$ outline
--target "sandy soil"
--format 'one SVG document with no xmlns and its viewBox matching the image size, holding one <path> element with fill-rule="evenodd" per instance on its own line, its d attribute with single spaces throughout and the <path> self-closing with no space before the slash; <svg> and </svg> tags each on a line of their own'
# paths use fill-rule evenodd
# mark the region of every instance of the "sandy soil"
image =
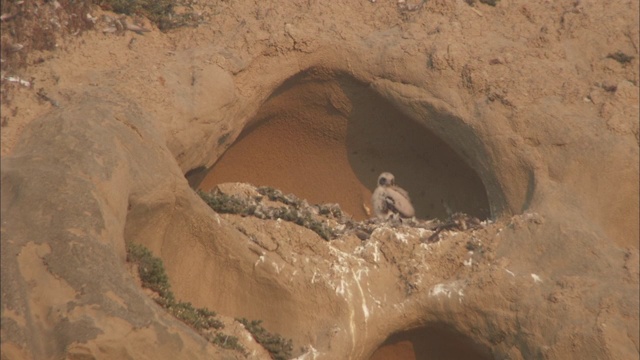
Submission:
<svg viewBox="0 0 640 360">
<path fill-rule="evenodd" d="M 440 344 L 457 357 L 482 356 L 492 351 L 510 358 L 568 358 L 577 352 L 602 358 L 631 358 L 638 353 L 638 82 L 638 2 L 560 1 L 523 2 L 503 0 L 495 7 L 471 1 L 406 2 L 402 7 L 395 1 L 292 1 L 286 5 L 273 1 L 206 1 L 189 6 L 208 20 L 201 26 L 162 33 L 145 19 L 127 19 L 151 30 L 142 35 L 131 31 L 104 32 L 114 14 L 94 8 L 95 30 L 59 38 L 54 51 L 28 53 L 27 67 L 3 74 L 1 151 L 3 163 L 3 221 L 3 323 L 13 324 L 32 339 L 51 338 L 51 344 L 32 349 L 59 355 L 66 344 L 80 338 L 50 336 L 67 311 L 80 320 L 84 310 L 106 332 L 102 338 L 112 355 L 121 350 L 120 333 L 150 323 L 179 335 L 195 354 L 216 353 L 194 334 L 176 325 L 150 304 L 122 272 L 124 240 L 142 242 L 164 260 L 180 299 L 219 310 L 230 316 L 250 315 L 303 345 L 341 354 L 374 353 L 375 359 L 392 358 L 401 351 L 407 359 L 443 354 Z M 482 218 L 500 218 L 489 230 L 461 234 L 433 247 L 424 246 L 417 228 L 399 237 L 393 230 L 381 229 L 373 241 L 364 244 L 354 236 L 327 243 L 301 227 L 211 213 L 188 187 L 182 175 L 194 169 L 210 169 L 210 173 L 192 173 L 193 185 L 208 189 L 222 182 L 241 181 L 281 188 L 313 203 L 334 202 L 358 219 L 368 218 L 369 198 L 379 172 L 391 171 L 412 196 L 419 217 L 446 217 L 449 212 L 463 211 Z M 454 296 L 429 297 L 429 291 L 443 283 L 466 284 L 464 303 Z M 167 341 L 156 353 L 175 355 L 181 348 Z M 354 269 L 372 271 L 364 291 Z M 487 248 L 470 255 L 467 245 L 474 238 Z M 135 335 L 153 346 L 156 334 L 146 330 Z M 405 294 L 407 284 L 422 290 L 416 298 Z M 8 300 L 23 307 L 20 314 L 7 307 Z M 52 314 L 47 324 L 31 317 L 30 312 L 42 317 Z M 6 78 L 16 76 L 30 83 L 26 86 Z M 130 353 L 139 355 L 145 346 L 137 345 Z M 375 314 L 362 311 L 367 300 Z M 77 311 L 64 305 L 78 300 Z M 263 247 L 251 238 L 265 237 Z M 96 291 L 84 297 L 86 286 Z"/>
</svg>

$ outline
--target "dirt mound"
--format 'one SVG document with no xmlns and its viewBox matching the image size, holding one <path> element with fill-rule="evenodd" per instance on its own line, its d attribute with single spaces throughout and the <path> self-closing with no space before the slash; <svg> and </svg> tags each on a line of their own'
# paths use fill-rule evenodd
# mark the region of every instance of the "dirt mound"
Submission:
<svg viewBox="0 0 640 360">
<path fill-rule="evenodd" d="M 33 53 L 24 60 L 32 65 L 14 74 L 1 74 L 11 93 L 3 92 L 2 131 L 2 353 L 11 358 L 93 357 L 98 358 L 226 358 L 259 357 L 218 348 L 154 304 L 126 268 L 125 242 L 141 243 L 162 259 L 176 297 L 229 317 L 262 320 L 264 327 L 294 341 L 293 355 L 302 359 L 321 358 L 382 359 L 402 352 L 409 358 L 470 356 L 480 358 L 582 358 L 627 359 L 638 357 L 639 136 L 638 131 L 638 4 L 575 2 L 518 4 L 500 0 L 494 7 L 481 2 L 312 2 L 240 1 L 191 4 L 209 23 L 164 33 L 145 23 L 152 32 L 101 31 L 113 15 L 93 8 L 96 29 L 61 41 L 55 52 Z M 286 218 L 216 213 L 190 187 L 186 178 L 206 189 L 230 180 L 275 186 L 309 201 L 295 204 L 338 203 L 355 218 L 349 222 L 327 217 L 335 237 L 314 230 L 315 214 L 298 221 L 289 205 L 272 200 Z M 404 224 L 378 224 L 363 236 L 347 227 L 366 216 L 370 193 L 381 170 L 394 172 L 399 183 L 410 191 L 420 217 L 444 217 L 460 210 L 487 220 L 474 229 L 442 231 L 439 241 L 429 242 L 434 229 Z M 241 196 L 256 196 L 253 186 L 233 185 Z"/>
</svg>

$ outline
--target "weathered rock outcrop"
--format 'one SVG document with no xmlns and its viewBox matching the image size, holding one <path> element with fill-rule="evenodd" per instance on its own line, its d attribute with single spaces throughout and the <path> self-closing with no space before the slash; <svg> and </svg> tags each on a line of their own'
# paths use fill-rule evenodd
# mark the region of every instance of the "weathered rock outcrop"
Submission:
<svg viewBox="0 0 640 360">
<path fill-rule="evenodd" d="M 481 358 L 580 358 L 629 359 L 638 357 L 638 278 L 638 34 L 637 3 L 521 4 L 503 1 L 496 6 L 430 1 L 416 11 L 399 10 L 394 2 L 323 3 L 297 2 L 285 7 L 271 1 L 201 4 L 216 17 L 209 25 L 168 34 L 149 33 L 134 43 L 124 38 L 89 32 L 75 49 L 30 68 L 38 83 L 61 101 L 61 108 L 42 114 L 27 110 L 15 113 L 26 127 L 19 140 L 2 158 L 2 358 L 238 358 L 240 353 L 217 349 L 148 299 L 125 268 L 125 240 L 143 244 L 163 259 L 177 297 L 229 316 L 264 320 L 265 327 L 295 341 L 295 355 L 304 358 L 384 358 L 389 348 L 396 353 L 411 343 L 417 355 L 470 356 Z M 349 124 L 380 134 L 381 121 L 366 123 L 381 100 L 394 122 L 408 122 L 442 144 L 432 147 L 457 163 L 438 184 L 455 209 L 468 207 L 494 219 L 475 231 L 443 233 L 440 242 L 424 243 L 425 229 L 381 225 L 364 241 L 351 233 L 327 242 L 312 231 L 288 222 L 214 213 L 196 194 L 183 175 L 190 170 L 211 167 L 226 150 L 251 138 L 250 126 L 257 135 L 272 121 L 278 132 L 298 117 L 304 125 L 278 139 L 262 136 L 279 149 L 294 136 L 318 148 L 293 148 L 299 162 L 312 162 L 326 154 L 332 159 L 314 162 L 349 196 L 342 208 L 361 210 L 377 176 L 367 181 L 368 171 L 391 163 L 361 140 L 345 144 Z M 296 195 L 334 202 L 331 187 L 298 178 Z M 272 156 L 270 180 L 279 181 L 290 164 L 284 156 Z M 467 204 L 450 183 L 479 185 Z M 407 173 L 416 166 L 439 169 L 415 156 L 397 167 Z M 628 64 L 606 56 L 619 51 L 635 56 Z M 430 189 L 418 180 L 406 180 L 409 190 Z M 395 155 L 402 159 L 411 151 L 428 151 L 417 144 Z M 37 98 L 26 96 L 15 104 L 27 108 Z M 416 193 L 416 200 L 436 203 L 436 197 Z M 347 153 L 355 147 L 363 151 L 355 159 Z M 406 140 L 393 139 L 383 145 L 393 147 Z M 455 178 L 470 173 L 468 183 Z"/>
</svg>

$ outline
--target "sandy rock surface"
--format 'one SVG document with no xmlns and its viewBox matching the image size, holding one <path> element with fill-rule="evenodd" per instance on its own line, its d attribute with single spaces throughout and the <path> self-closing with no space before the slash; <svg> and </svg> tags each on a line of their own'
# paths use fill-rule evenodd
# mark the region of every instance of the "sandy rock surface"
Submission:
<svg viewBox="0 0 640 360">
<path fill-rule="evenodd" d="M 45 58 L 13 75 L 30 80 L 33 87 L 14 86 L 2 107 L 2 357 L 9 359 L 97 358 L 172 359 L 265 357 L 261 348 L 245 354 L 217 347 L 157 306 L 127 269 L 125 242 L 141 243 L 163 260 L 176 297 L 219 312 L 240 335 L 235 318 L 259 319 L 270 330 L 294 341 L 292 356 L 302 359 L 477 358 L 521 359 L 546 358 L 635 359 L 639 354 L 639 262 L 638 2 L 537 2 L 499 1 L 495 7 L 472 1 L 380 1 L 204 2 L 192 6 L 209 20 L 197 28 L 161 31 L 107 33 L 97 29 L 61 41 L 58 51 L 32 55 Z M 432 242 L 433 228 L 377 223 L 363 241 L 356 232 L 345 231 L 327 241 L 311 229 L 289 221 L 213 212 L 193 189 L 219 187 L 244 198 L 255 196 L 255 186 L 272 186 L 313 203 L 338 203 L 354 223 L 370 217 L 370 194 L 381 171 L 391 171 L 412 196 L 419 219 L 444 218 L 458 210 L 485 220 L 478 228 L 445 230 Z M 630 62 L 616 60 L 616 52 L 631 56 Z M 343 224 L 329 217 L 325 221 L 339 228 Z"/>
</svg>

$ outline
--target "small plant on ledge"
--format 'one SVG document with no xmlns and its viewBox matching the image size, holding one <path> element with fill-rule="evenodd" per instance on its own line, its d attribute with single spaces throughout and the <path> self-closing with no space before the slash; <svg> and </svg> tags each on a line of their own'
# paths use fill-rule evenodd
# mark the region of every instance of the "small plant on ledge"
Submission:
<svg viewBox="0 0 640 360">
<path fill-rule="evenodd" d="M 142 287 L 152 290 L 158 294 L 154 299 L 157 303 L 178 319 L 195 329 L 210 342 L 224 348 L 235 350 L 245 354 L 246 351 L 238 341 L 237 337 L 226 335 L 217 330 L 224 328 L 224 324 L 216 317 L 216 313 L 205 308 L 196 308 L 189 302 L 185 302 L 177 301 L 170 288 L 169 278 L 166 273 L 161 259 L 154 257 L 152 253 L 145 247 L 141 245 L 132 243 L 127 243 L 127 261 L 137 265 L 139 276 L 142 282 Z"/>
</svg>

